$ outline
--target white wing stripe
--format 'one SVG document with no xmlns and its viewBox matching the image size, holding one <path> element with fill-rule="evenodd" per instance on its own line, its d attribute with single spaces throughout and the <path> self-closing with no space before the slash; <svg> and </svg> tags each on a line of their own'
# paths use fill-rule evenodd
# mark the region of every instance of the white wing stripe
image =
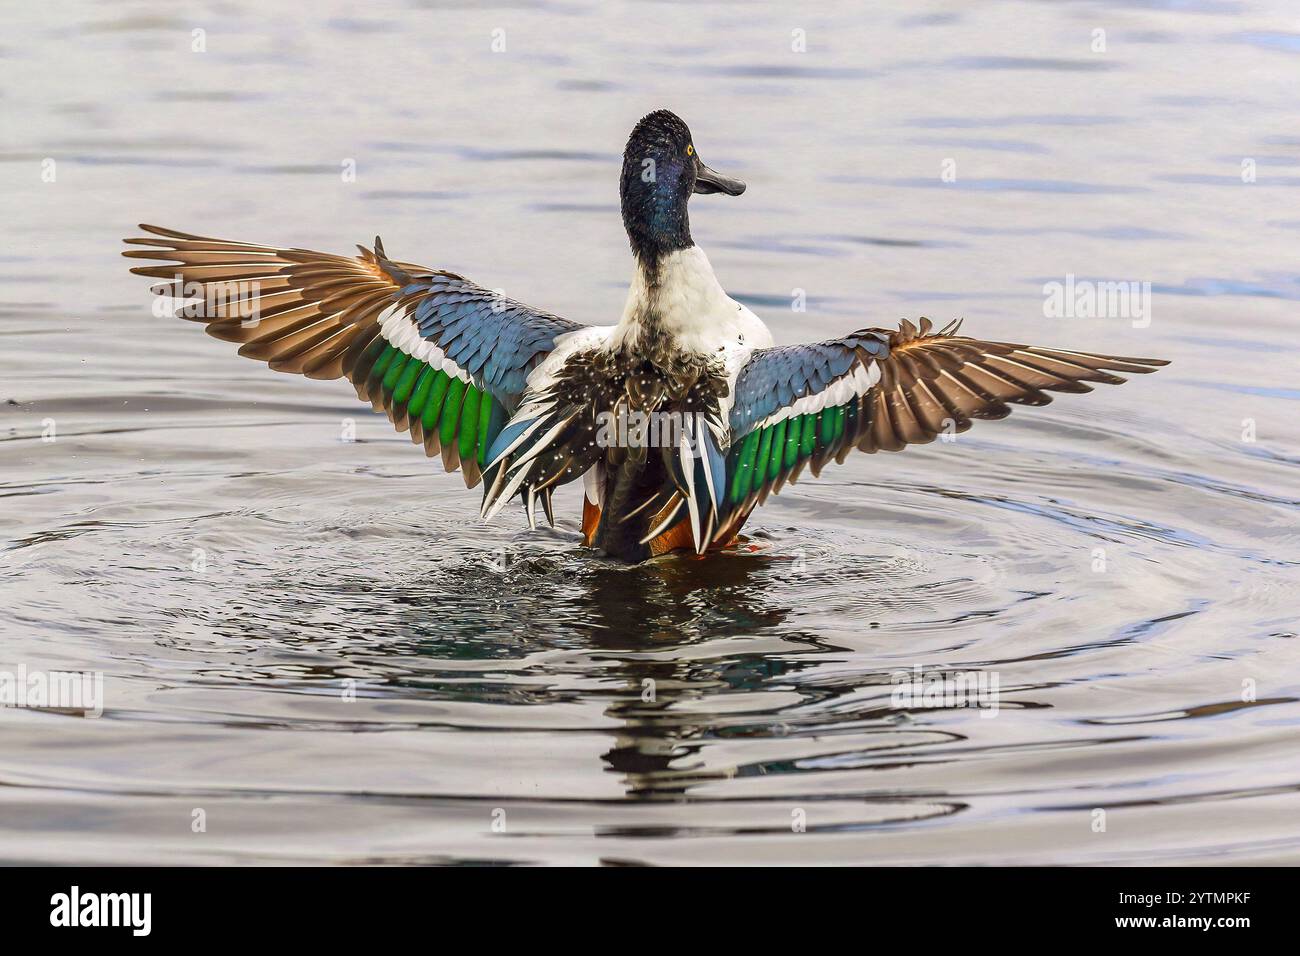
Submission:
<svg viewBox="0 0 1300 956">
<path fill-rule="evenodd" d="M 788 419 L 806 414 L 817 413 L 827 408 L 844 404 L 854 398 L 862 397 L 880 380 L 881 374 L 878 363 L 873 359 L 866 364 L 855 363 L 852 371 L 845 374 L 820 391 L 797 398 L 794 402 L 755 424 L 753 430 L 761 429 Z"/>
<path fill-rule="evenodd" d="M 434 343 L 422 337 L 412 314 L 413 304 L 409 302 L 397 302 L 385 309 L 378 318 L 381 334 L 385 340 L 406 354 L 466 383 L 472 384 L 472 377 L 446 356 L 445 352 Z"/>
</svg>

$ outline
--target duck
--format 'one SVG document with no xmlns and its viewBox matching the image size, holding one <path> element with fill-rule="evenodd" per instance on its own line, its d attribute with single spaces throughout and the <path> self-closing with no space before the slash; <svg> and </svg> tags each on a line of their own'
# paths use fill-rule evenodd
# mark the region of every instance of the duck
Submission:
<svg viewBox="0 0 1300 956">
<path fill-rule="evenodd" d="M 510 501 L 519 499 L 529 526 L 536 530 L 538 505 L 554 527 L 554 489 L 581 480 L 581 543 L 616 560 L 638 562 L 679 551 L 697 555 L 739 547 L 741 529 L 754 509 L 807 472 L 815 477 L 853 452 L 895 451 L 965 432 L 975 421 L 1005 418 L 1015 405 L 1046 406 L 1055 392 L 1080 393 L 1167 365 L 1166 361 L 981 340 L 961 333 L 961 319 L 938 328 L 928 318 L 862 329 L 823 342 L 780 346 L 755 312 L 726 292 L 690 231 L 689 205 L 694 195 L 742 196 L 747 184 L 704 164 L 687 123 L 664 108 L 636 122 L 624 149 L 618 192 L 634 268 L 622 314 L 610 325 L 587 325 L 506 297 L 456 273 L 391 259 L 379 238 L 353 256 L 224 240 L 144 224 L 123 255 L 165 264 L 134 266 L 131 272 L 155 279 L 154 293 L 172 299 L 166 310 L 239 347 L 238 354 L 311 379 L 348 379 L 357 395 L 472 488 L 483 485 L 479 516 L 490 520 Z"/>
</svg>

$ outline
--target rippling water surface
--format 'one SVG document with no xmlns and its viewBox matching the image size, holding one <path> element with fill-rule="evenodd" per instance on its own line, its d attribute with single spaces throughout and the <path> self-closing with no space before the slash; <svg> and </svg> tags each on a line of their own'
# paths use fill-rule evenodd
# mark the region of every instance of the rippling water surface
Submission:
<svg viewBox="0 0 1300 956">
<path fill-rule="evenodd" d="M 769 5 L 563 2 L 476 8 L 426 3 L 318 4 L 302 15 L 269 4 L 59 4 L 10 8 L 0 49 L 0 186 L 5 216 L 0 282 L 0 669 L 102 671 L 104 715 L 0 709 L 0 858 L 40 862 L 999 863 L 1297 862 L 1300 858 L 1300 537 L 1298 533 L 1300 142 L 1295 123 L 1300 37 L 1288 2 L 822 4 L 797 14 Z M 272 374 L 186 324 L 158 318 L 117 251 L 138 220 L 240 239 L 342 251 L 380 231 L 394 256 L 456 270 L 549 310 L 599 324 L 617 318 L 630 268 L 617 211 L 618 156 L 633 120 L 660 105 L 684 115 L 707 162 L 750 182 L 744 198 L 697 197 L 692 226 L 724 283 L 790 343 L 918 316 L 961 317 L 982 337 L 1173 359 L 1160 374 L 979 426 L 956 441 L 856 459 L 788 489 L 751 520 L 755 552 L 618 567 L 578 547 L 578 493 L 558 497 L 560 529 L 529 534 L 516 514 L 482 527 L 477 498 L 354 401 L 347 385 Z M 1043 284 L 1070 276 L 1152 283 L 1151 318 L 1044 319 Z M 918 668 L 998 682 L 997 710 L 896 704 L 897 675 Z"/>
</svg>

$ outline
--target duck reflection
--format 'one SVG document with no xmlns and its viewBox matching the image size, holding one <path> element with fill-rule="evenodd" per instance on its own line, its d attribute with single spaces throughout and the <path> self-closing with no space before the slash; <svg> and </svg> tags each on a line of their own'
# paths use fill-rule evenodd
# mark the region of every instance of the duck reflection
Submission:
<svg viewBox="0 0 1300 956">
<path fill-rule="evenodd" d="M 692 642 L 772 632 L 789 618 L 792 608 L 771 603 L 760 579 L 772 573 L 772 560 L 756 556 L 731 555 L 701 560 L 670 558 L 629 569 L 619 568 L 591 575 L 587 597 L 593 627 L 589 634 L 592 645 L 606 653 L 623 688 L 604 713 L 620 722 L 612 748 L 602 755 L 607 770 L 622 775 L 626 794 L 631 798 L 669 800 L 681 797 L 693 785 L 737 775 L 738 767 L 710 765 L 701 755 L 706 739 L 724 729 L 706 703 L 720 693 L 741 689 L 758 689 L 773 677 L 799 670 L 805 665 L 774 657 L 695 656 L 688 647 Z"/>
<path fill-rule="evenodd" d="M 646 650 L 663 643 L 679 644 L 695 640 L 738 634 L 749 634 L 776 627 L 786 619 L 791 608 L 774 605 L 760 597 L 768 590 L 761 585 L 772 573 L 770 560 L 759 556 L 725 555 L 699 559 L 671 556 L 631 568 L 600 561 L 585 582 L 583 604 L 593 645 L 608 649 Z"/>
<path fill-rule="evenodd" d="M 722 694 L 771 687 L 772 679 L 812 666 L 772 652 L 771 642 L 747 654 L 727 638 L 772 638 L 800 652 L 823 646 L 814 635 L 790 631 L 792 608 L 773 599 L 772 577 L 783 574 L 786 559 L 765 554 L 724 554 L 700 559 L 671 556 L 633 567 L 590 557 L 587 552 L 540 552 L 514 557 L 504 572 L 487 573 L 482 556 L 381 586 L 344 566 L 290 583 L 246 587 L 246 598 L 262 614 L 228 618 L 213 628 L 252 647 L 268 639 L 308 649 L 319 659 L 312 665 L 294 664 L 293 677 L 333 682 L 354 676 L 385 688 L 385 696 L 438 698 L 476 704 L 534 707 L 595 695 L 609 701 L 603 713 L 618 721 L 612 747 L 601 756 L 606 771 L 620 775 L 629 798 L 672 799 L 703 782 L 758 771 L 710 764 L 701 754 L 709 737 L 769 732 L 782 718 L 777 711 L 755 713 L 744 728 L 718 706 Z M 575 652 L 580 673 L 603 678 L 597 692 L 560 686 L 554 681 L 502 680 L 486 675 L 508 665 L 541 654 L 547 657 L 541 668 L 567 668 L 550 653 Z"/>
</svg>

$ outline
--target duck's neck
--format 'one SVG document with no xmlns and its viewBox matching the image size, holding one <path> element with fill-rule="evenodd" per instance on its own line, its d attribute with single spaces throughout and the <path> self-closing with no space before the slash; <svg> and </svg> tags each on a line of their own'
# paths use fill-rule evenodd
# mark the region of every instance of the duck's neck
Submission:
<svg viewBox="0 0 1300 956">
<path fill-rule="evenodd" d="M 640 182 L 629 184 L 626 171 L 621 190 L 621 209 L 623 221 L 634 257 L 642 270 L 653 277 L 662 261 L 673 253 L 692 247 L 687 199 L 669 180 L 657 181 L 648 185 Z"/>
<path fill-rule="evenodd" d="M 656 361 L 659 354 L 668 352 L 710 354 L 717 348 L 719 335 L 733 323 L 736 306 L 721 287 L 704 252 L 697 246 L 690 244 L 681 248 L 665 251 L 652 262 L 639 257 L 622 317 L 611 339 L 611 345 Z"/>
</svg>

